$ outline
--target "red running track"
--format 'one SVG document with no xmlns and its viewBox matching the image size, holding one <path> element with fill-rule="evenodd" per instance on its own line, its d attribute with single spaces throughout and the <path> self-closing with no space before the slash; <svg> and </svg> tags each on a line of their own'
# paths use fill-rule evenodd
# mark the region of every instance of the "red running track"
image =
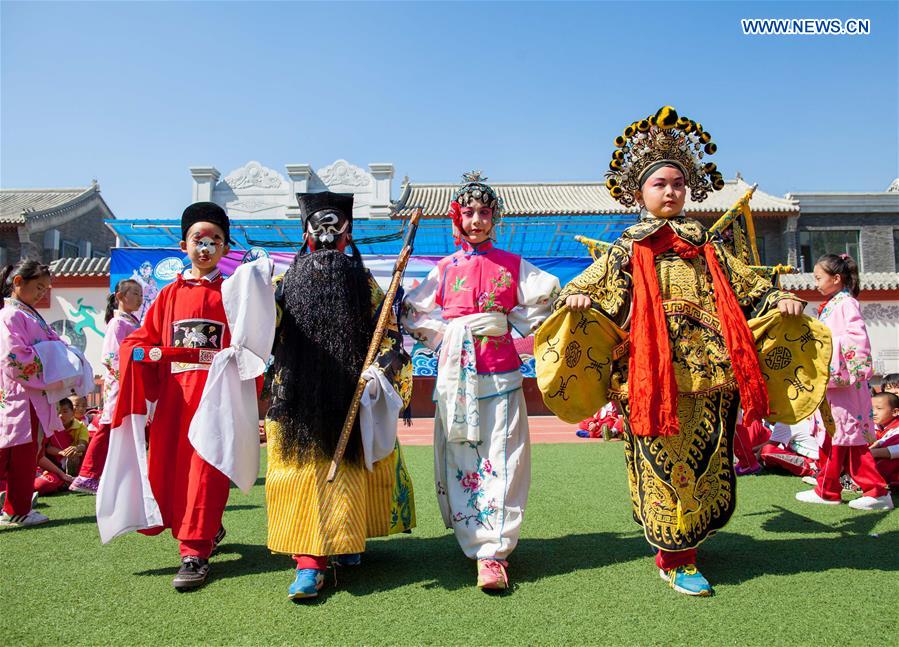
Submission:
<svg viewBox="0 0 899 647">
<path fill-rule="evenodd" d="M 576 436 L 577 425 L 566 423 L 553 416 L 529 416 L 528 419 L 531 443 L 583 443 L 596 442 L 596 440 L 583 439 Z M 400 423 L 398 430 L 400 442 L 405 446 L 428 445 L 433 444 L 433 419 L 427 418 L 414 418 L 411 427 L 407 427 Z"/>
</svg>

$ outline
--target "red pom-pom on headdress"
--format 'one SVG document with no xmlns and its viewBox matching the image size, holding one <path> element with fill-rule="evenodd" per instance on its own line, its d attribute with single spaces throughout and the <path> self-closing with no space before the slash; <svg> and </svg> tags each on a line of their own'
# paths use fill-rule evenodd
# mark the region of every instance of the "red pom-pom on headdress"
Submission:
<svg viewBox="0 0 899 647">
<path fill-rule="evenodd" d="M 451 219 L 455 228 L 454 233 L 454 239 L 456 246 L 460 245 L 462 243 L 457 233 L 462 231 L 462 221 L 461 206 L 459 202 L 453 200 L 448 215 Z"/>
</svg>

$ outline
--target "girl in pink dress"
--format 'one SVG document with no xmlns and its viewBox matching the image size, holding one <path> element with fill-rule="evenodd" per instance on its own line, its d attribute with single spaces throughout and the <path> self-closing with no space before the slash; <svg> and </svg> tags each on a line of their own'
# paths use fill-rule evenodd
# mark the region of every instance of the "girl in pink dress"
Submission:
<svg viewBox="0 0 899 647">
<path fill-rule="evenodd" d="M 439 352 L 436 398 L 437 406 L 434 434 L 436 491 L 445 527 L 452 528 L 464 553 L 478 563 L 478 587 L 489 591 L 508 587 L 507 558 L 517 544 L 530 484 L 530 451 L 526 408 L 522 388 L 521 361 L 513 343 L 512 328 L 526 338 L 545 320 L 559 291 L 559 280 L 516 255 L 494 246 L 495 224 L 502 208 L 502 200 L 477 172 L 464 175 L 465 183 L 454 193 L 450 215 L 459 251 L 442 259 L 425 280 L 404 299 L 403 327 L 416 339 Z"/>
<path fill-rule="evenodd" d="M 875 429 L 872 414 L 869 379 L 873 373 L 870 342 L 857 299 L 859 292 L 858 265 L 847 255 L 826 254 L 820 258 L 814 268 L 816 288 L 827 299 L 819 308 L 818 318 L 830 328 L 833 340 L 833 351 L 830 367 L 830 377 L 826 395 L 835 423 L 835 432 L 832 437 L 825 430 L 820 414 L 816 414 L 815 434 L 820 449 L 819 470 L 816 489 L 797 493 L 796 498 L 802 502 L 837 505 L 841 502 L 840 475 L 846 470 L 862 491 L 863 496 L 849 503 L 850 507 L 863 510 L 893 510 L 893 503 L 883 479 L 879 474 L 868 446 L 874 439 Z"/>
<path fill-rule="evenodd" d="M 56 413 L 55 402 L 51 403 L 44 391 L 45 384 L 42 364 L 35 348 L 36 343 L 60 339 L 34 307 L 49 290 L 51 277 L 49 267 L 33 260 L 22 260 L 14 266 L 8 266 L 2 275 L 0 307 L 0 481 L 6 480 L 4 505 L 0 517 L 0 528 L 33 526 L 47 522 L 48 517 L 33 510 L 31 506 L 38 451 L 44 437 L 61 430 L 62 425 Z"/>
<path fill-rule="evenodd" d="M 102 351 L 104 407 L 99 419 L 98 430 L 93 435 L 80 469 L 79 474 L 68 488 L 72 491 L 96 495 L 108 450 L 111 418 L 117 401 L 119 388 L 119 348 L 123 340 L 140 326 L 140 321 L 136 316 L 143 304 L 143 291 L 140 284 L 134 279 L 125 279 L 118 282 L 113 292 L 109 295 L 105 319 L 107 323 Z"/>
</svg>

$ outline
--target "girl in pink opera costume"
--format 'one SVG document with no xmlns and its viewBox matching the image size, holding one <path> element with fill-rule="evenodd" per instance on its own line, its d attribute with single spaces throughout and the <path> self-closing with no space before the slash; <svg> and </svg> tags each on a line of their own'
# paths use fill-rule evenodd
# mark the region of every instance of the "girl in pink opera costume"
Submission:
<svg viewBox="0 0 899 647">
<path fill-rule="evenodd" d="M 816 489 L 797 493 L 796 498 L 802 502 L 837 505 L 841 502 L 840 475 L 845 469 L 862 490 L 864 496 L 849 502 L 850 507 L 862 510 L 891 510 L 894 506 L 883 478 L 879 474 L 868 446 L 874 440 L 875 430 L 872 412 L 869 379 L 873 373 L 870 342 L 857 299 L 859 292 L 858 266 L 849 255 L 826 254 L 820 258 L 814 268 L 816 288 L 827 300 L 819 307 L 818 318 L 831 329 L 833 340 L 833 351 L 826 397 L 834 419 L 835 431 L 832 438 L 825 429 L 820 413 L 816 414 L 815 435 L 820 448 L 819 469 Z"/>
<path fill-rule="evenodd" d="M 549 314 L 559 288 L 559 280 L 518 256 L 495 247 L 495 227 L 503 202 L 479 171 L 464 175 L 464 183 L 453 195 L 450 214 L 458 251 L 442 259 L 422 283 L 404 299 L 403 324 L 409 334 L 439 353 L 434 438 L 436 491 L 445 527 L 452 528 L 465 555 L 478 562 L 478 587 L 491 590 L 508 588 L 507 559 L 517 544 L 530 484 L 530 452 L 526 406 L 522 389 L 521 361 L 513 343 L 512 328 L 525 337 L 531 334 Z"/>
<path fill-rule="evenodd" d="M 93 435 L 77 477 L 68 488 L 72 491 L 90 494 L 96 494 L 102 472 L 105 465 L 109 442 L 110 424 L 117 400 L 119 388 L 119 348 L 123 340 L 131 333 L 140 327 L 140 322 L 136 315 L 143 306 L 143 291 L 140 284 L 134 279 L 125 279 L 118 282 L 113 292 L 109 295 L 105 319 L 107 323 L 102 351 L 102 361 L 104 405 L 96 431 Z"/>
<path fill-rule="evenodd" d="M 0 528 L 33 526 L 47 522 L 48 518 L 32 509 L 32 496 L 39 448 L 45 436 L 50 436 L 63 428 L 54 405 L 45 393 L 43 366 L 34 345 L 60 339 L 34 307 L 49 290 L 51 278 L 49 267 L 33 260 L 22 260 L 14 266 L 8 266 L 2 275 L 2 307 L 0 311 L 0 480 L 6 481 Z"/>
</svg>

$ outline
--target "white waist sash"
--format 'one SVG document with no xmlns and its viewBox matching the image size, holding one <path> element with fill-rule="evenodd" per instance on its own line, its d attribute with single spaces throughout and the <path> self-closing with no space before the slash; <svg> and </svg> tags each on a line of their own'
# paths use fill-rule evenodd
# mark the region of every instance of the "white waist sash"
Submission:
<svg viewBox="0 0 899 647">
<path fill-rule="evenodd" d="M 471 314 L 451 320 L 445 332 L 440 352 L 436 385 L 438 412 L 443 418 L 448 442 L 478 442 L 480 438 L 478 400 L 480 395 L 475 353 L 474 336 L 500 336 L 508 333 L 508 322 L 506 314 L 495 312 Z M 510 380 L 517 380 L 520 386 L 521 374 L 517 371 L 509 376 Z"/>
</svg>

